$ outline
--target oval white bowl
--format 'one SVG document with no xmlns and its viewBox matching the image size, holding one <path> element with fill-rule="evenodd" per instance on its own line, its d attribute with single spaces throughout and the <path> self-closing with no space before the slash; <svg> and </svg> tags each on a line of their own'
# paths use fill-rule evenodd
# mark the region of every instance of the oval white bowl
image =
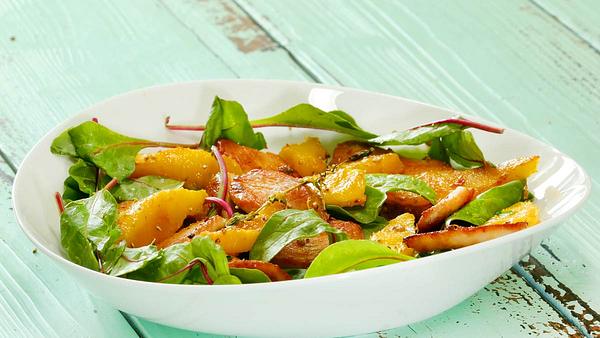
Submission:
<svg viewBox="0 0 600 338">
<path fill-rule="evenodd" d="M 14 211 L 23 230 L 37 247 L 73 276 L 93 294 L 126 312 L 160 323 L 186 329 L 221 334 L 261 336 L 336 336 L 365 333 L 402 326 L 431 317 L 461 302 L 507 270 L 554 230 L 558 224 L 583 204 L 591 189 L 589 177 L 578 164 L 552 147 L 516 131 L 508 130 L 502 135 L 474 132 L 479 144 L 489 160 L 496 163 L 516 157 L 536 154 L 541 156 L 539 172 L 529 179 L 529 187 L 538 199 L 543 221 L 537 226 L 494 240 L 457 250 L 389 266 L 332 276 L 267 284 L 210 286 L 174 285 L 143 282 L 108 276 L 73 264 L 65 258 L 60 245 L 59 216 L 53 197 L 54 191 L 60 191 L 70 163 L 67 159 L 50 154 L 49 148 L 52 140 L 64 129 L 95 117 L 113 130 L 132 136 L 148 139 L 191 143 L 199 140 L 199 133 L 167 131 L 163 126 L 164 117 L 171 114 L 173 123 L 201 124 L 206 122 L 214 95 L 241 102 L 252 119 L 268 116 L 302 102 L 307 102 L 326 110 L 339 109 L 349 112 L 367 130 L 377 133 L 385 133 L 456 115 L 450 111 L 401 98 L 353 89 L 295 82 L 258 80 L 216 80 L 175 84 L 141 89 L 112 98 L 87 109 L 53 129 L 29 152 L 18 171 L 13 188 Z M 268 128 L 262 129 L 272 151 L 278 151 L 284 144 L 300 141 L 307 135 L 314 135 L 331 145 L 345 138 L 335 133 L 302 129 Z"/>
</svg>

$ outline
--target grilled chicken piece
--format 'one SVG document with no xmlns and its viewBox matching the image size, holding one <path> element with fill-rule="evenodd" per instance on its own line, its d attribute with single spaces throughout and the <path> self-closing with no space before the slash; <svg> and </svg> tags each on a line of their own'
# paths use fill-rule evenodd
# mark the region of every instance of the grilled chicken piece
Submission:
<svg viewBox="0 0 600 338">
<path fill-rule="evenodd" d="M 259 270 L 263 272 L 273 281 L 277 281 L 292 280 L 291 276 L 285 271 L 275 264 L 256 260 L 246 260 L 234 259 L 229 262 L 229 268 L 240 268 L 255 269 Z"/>
<path fill-rule="evenodd" d="M 418 252 L 428 252 L 455 249 L 464 247 L 497 238 L 526 228 L 528 223 L 520 222 L 521 223 L 484 225 L 475 227 L 466 227 L 454 226 L 444 230 L 413 235 L 404 238 L 404 242 L 408 247 L 412 248 Z"/>
<path fill-rule="evenodd" d="M 243 172 L 247 172 L 253 169 L 262 169 L 282 172 L 286 174 L 298 177 L 299 175 L 276 154 L 268 152 L 264 152 L 248 147 L 240 145 L 230 140 L 222 139 L 217 142 L 218 150 L 224 155 L 237 162 Z"/>
<path fill-rule="evenodd" d="M 387 193 L 387 198 L 382 211 L 386 218 L 394 218 L 404 213 L 410 213 L 414 215 L 419 215 L 424 211 L 432 206 L 432 205 L 429 201 L 418 194 L 406 191 L 399 191 L 397 192 L 391 192 Z"/>
<path fill-rule="evenodd" d="M 267 201 L 269 197 L 277 193 L 292 188 L 300 183 L 299 179 L 292 177 L 280 172 L 260 169 L 254 169 L 231 180 L 230 189 L 230 196 L 233 202 L 245 212 L 251 212 L 257 209 Z M 323 203 L 317 191 L 306 184 L 288 192 L 285 196 L 286 203 L 289 208 L 304 210 L 311 208 L 316 210 L 321 213 L 324 213 Z"/>
<path fill-rule="evenodd" d="M 475 190 L 471 188 L 459 187 L 458 187 L 453 190 L 436 204 L 422 212 L 421 216 L 416 225 L 419 233 L 428 232 L 439 229 L 439 225 L 449 216 L 466 204 L 474 197 Z"/>
<path fill-rule="evenodd" d="M 206 220 L 193 223 L 186 227 L 181 229 L 171 236 L 160 242 L 157 245 L 158 248 L 164 248 L 177 243 L 185 243 L 190 241 L 196 236 L 204 232 L 210 231 L 210 232 L 219 230 L 225 227 L 226 219 L 222 217 L 217 215 L 210 218 Z"/>
<path fill-rule="evenodd" d="M 320 252 L 330 244 L 328 234 L 323 233 L 315 237 L 295 241 L 287 245 L 273 258 L 273 262 L 279 265 L 289 268 L 307 268 Z M 349 221 L 343 221 L 331 218 L 329 221 L 330 225 L 343 231 L 347 234 L 350 239 L 363 239 L 363 235 L 362 228 L 356 223 Z"/>
</svg>

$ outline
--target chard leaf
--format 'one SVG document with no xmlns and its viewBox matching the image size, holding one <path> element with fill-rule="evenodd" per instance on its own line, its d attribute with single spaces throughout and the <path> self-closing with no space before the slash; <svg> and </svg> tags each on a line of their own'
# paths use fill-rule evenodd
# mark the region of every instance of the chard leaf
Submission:
<svg viewBox="0 0 600 338">
<path fill-rule="evenodd" d="M 368 224 L 363 224 L 362 226 L 364 238 L 370 238 L 372 234 L 382 229 L 386 226 L 388 225 L 388 220 L 381 216 L 377 216 L 377 218 L 372 222 Z"/>
<path fill-rule="evenodd" d="M 263 272 L 257 269 L 241 268 L 230 268 L 230 273 L 235 276 L 244 284 L 260 283 L 271 282 L 270 278 Z"/>
<path fill-rule="evenodd" d="M 88 162 L 81 160 L 77 160 L 69 169 L 69 174 L 72 179 L 78 184 L 79 190 L 83 193 L 87 194 L 88 196 L 94 194 L 98 188 L 100 189 L 106 185 L 111 179 L 108 175 L 101 175 L 98 184 L 97 183 L 98 168 L 92 164 Z"/>
<path fill-rule="evenodd" d="M 386 193 L 370 186 L 367 186 L 365 190 L 365 194 L 367 198 L 364 206 L 344 208 L 336 205 L 327 205 L 327 210 L 334 216 L 345 219 L 353 219 L 362 224 L 367 224 L 375 221 L 386 199 Z"/>
<path fill-rule="evenodd" d="M 77 225 L 81 230 L 83 235 L 93 244 L 94 248 L 100 251 L 104 251 L 109 245 L 114 243 L 115 231 L 119 233 L 117 237 L 120 236 L 120 230 L 116 224 L 117 214 L 117 204 L 113 196 L 107 190 L 101 190 L 89 198 L 71 202 L 66 206 L 64 211 L 61 215 L 61 223 L 71 223 Z"/>
<path fill-rule="evenodd" d="M 240 284 L 242 284 L 241 280 L 236 276 L 232 275 L 221 275 L 223 276 L 219 276 L 214 280 L 213 284 L 218 285 Z"/>
<path fill-rule="evenodd" d="M 347 239 L 347 235 L 342 231 L 330 225 L 322 219 L 319 216 L 314 210 L 301 210 L 287 209 L 274 213 L 266 223 L 263 228 L 250 252 L 250 259 L 254 260 L 269 261 L 286 245 L 296 240 L 313 237 L 325 232 L 335 235 L 337 240 L 343 240 Z"/>
<path fill-rule="evenodd" d="M 177 272 L 183 269 L 194 257 L 191 244 L 189 243 L 178 243 L 160 250 L 160 257 L 150 262 L 143 267 L 128 274 L 129 278 L 146 281 L 170 283 L 177 284 L 183 281 L 189 272 L 189 270 L 182 271 L 178 274 Z"/>
<path fill-rule="evenodd" d="M 230 275 L 230 272 L 228 264 L 228 260 L 224 250 L 211 239 L 206 236 L 195 237 L 190 243 L 194 257 L 205 259 L 210 276 L 214 281 L 220 276 Z M 211 275 L 211 270 L 215 272 Z"/>
<path fill-rule="evenodd" d="M 93 194 L 96 190 L 96 181 L 97 169 L 94 165 L 84 161 L 80 159 L 72 165 L 69 169 L 69 174 L 72 179 L 77 182 L 79 190 L 85 194 L 89 195 Z"/>
<path fill-rule="evenodd" d="M 291 279 L 300 279 L 304 278 L 305 272 L 306 274 L 306 269 L 298 268 L 290 268 L 292 269 L 288 269 L 284 270 L 293 278 Z"/>
<path fill-rule="evenodd" d="M 316 107 L 306 103 L 301 103 L 283 112 L 268 118 L 252 121 L 252 125 L 281 125 L 293 127 L 298 127 L 319 129 L 330 130 L 364 139 L 370 139 L 376 137 L 377 135 L 364 130 L 358 126 L 355 120 L 348 114 L 339 110 L 327 112 Z"/>
<path fill-rule="evenodd" d="M 223 100 L 216 95 L 212 105 L 212 109 L 201 140 L 201 146 L 207 150 L 221 138 L 229 139 L 239 144 L 260 150 L 266 148 L 266 142 L 262 133 L 254 133 L 249 121 L 247 114 L 240 103 L 233 101 Z"/>
<path fill-rule="evenodd" d="M 78 155 L 69 135 L 69 130 L 65 130 L 57 137 L 53 141 L 51 145 L 50 149 L 53 154 L 69 156 L 73 157 L 77 157 Z"/>
<path fill-rule="evenodd" d="M 81 266 L 98 271 L 99 269 L 99 264 L 94 252 L 94 248 L 90 242 L 86 237 L 84 232 L 79 225 L 73 222 L 62 221 L 62 216 L 61 219 L 60 229 L 61 235 L 61 244 L 66 253 L 69 260 Z"/>
<path fill-rule="evenodd" d="M 465 130 L 446 136 L 442 138 L 442 143 L 449 158 L 449 162 L 454 169 L 462 170 L 463 169 L 472 169 L 482 167 L 486 163 L 482 152 L 476 143 L 471 132 Z"/>
<path fill-rule="evenodd" d="M 94 258 L 96 264 L 91 264 L 91 257 L 97 254 L 100 258 L 107 257 L 114 258 L 116 251 L 120 250 L 119 245 L 114 246 L 121 234 L 120 228 L 116 225 L 117 213 L 117 203 L 111 194 L 108 191 L 102 190 L 88 198 L 68 203 L 65 207 L 60 219 L 61 229 L 61 243 L 69 258 L 73 261 L 81 265 L 97 270 L 99 269 L 98 263 L 98 259 Z M 113 262 L 107 260 L 107 266 L 112 264 Z"/>
<path fill-rule="evenodd" d="M 521 180 L 515 180 L 488 190 L 479 195 L 465 206 L 447 218 L 446 223 L 448 225 L 457 221 L 469 223 L 475 225 L 482 225 L 495 214 L 503 209 L 508 207 L 518 202 L 523 198 L 525 185 L 525 181 Z"/>
<path fill-rule="evenodd" d="M 63 201 L 66 203 L 73 201 L 78 200 L 89 197 L 89 194 L 83 193 L 79 188 L 78 182 L 69 175 L 65 180 L 63 185 L 64 189 L 62 196 Z"/>
<path fill-rule="evenodd" d="M 441 138 L 436 138 L 431 141 L 431 144 L 428 153 L 429 158 L 449 163 L 449 158 Z"/>
<path fill-rule="evenodd" d="M 190 264 L 197 260 L 206 267 L 208 275 L 214 284 L 237 284 L 241 283 L 237 277 L 231 275 L 228 265 L 227 256 L 221 247 L 213 242 L 210 238 L 203 236 L 194 238 L 191 242 L 175 244 L 165 248 L 159 251 L 160 257 L 151 261 L 146 265 L 128 274 L 128 277 L 140 280 L 178 284 L 184 282 L 207 284 L 207 282 L 199 271 L 197 267 L 191 268 Z"/>
<path fill-rule="evenodd" d="M 183 182 L 167 178 L 156 176 L 146 176 L 134 179 L 126 179 L 119 183 L 119 184 L 112 192 L 117 201 L 140 200 L 162 190 L 176 189 L 182 187 L 184 183 Z"/>
<path fill-rule="evenodd" d="M 79 157 L 91 162 L 103 170 L 108 175 L 115 178 L 120 181 L 131 175 L 135 168 L 135 157 L 140 150 L 146 147 L 153 146 L 157 144 L 145 140 L 128 137 L 115 132 L 95 122 L 88 121 L 70 129 L 68 133 Z"/>
<path fill-rule="evenodd" d="M 465 127 L 457 124 L 445 123 L 440 124 L 429 125 L 383 135 L 370 139 L 369 142 L 381 145 L 418 145 L 430 142 L 434 140 L 460 131 Z"/>
<path fill-rule="evenodd" d="M 155 245 L 149 245 L 137 248 L 125 248 L 124 250 L 108 273 L 113 276 L 121 276 L 138 270 L 143 268 L 153 261 L 160 257 L 161 253 Z"/>
<path fill-rule="evenodd" d="M 376 189 L 384 193 L 400 191 L 409 191 L 418 194 L 422 196 L 433 204 L 436 204 L 436 193 L 427 183 L 415 177 L 405 175 L 389 174 L 366 174 L 366 185 Z"/>
<path fill-rule="evenodd" d="M 329 245 L 316 257 L 307 270 L 304 278 L 310 278 L 353 271 L 380 266 L 392 264 L 413 259 L 412 257 L 397 253 L 384 245 L 368 240 L 348 240 Z"/>
<path fill-rule="evenodd" d="M 435 159 L 450 163 L 453 168 L 458 170 L 471 169 L 482 167 L 484 165 L 485 161 L 483 154 L 476 143 L 472 134 L 468 131 L 464 130 L 433 140 L 429 151 L 429 157 Z"/>
</svg>

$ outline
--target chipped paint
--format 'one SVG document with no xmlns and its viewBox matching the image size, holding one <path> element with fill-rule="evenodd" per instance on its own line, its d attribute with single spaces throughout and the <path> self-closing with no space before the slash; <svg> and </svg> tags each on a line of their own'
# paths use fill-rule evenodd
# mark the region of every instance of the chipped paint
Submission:
<svg viewBox="0 0 600 338">
<path fill-rule="evenodd" d="M 570 312 L 572 316 L 580 322 L 590 335 L 595 336 L 600 335 L 600 314 L 593 310 L 590 305 L 585 302 L 568 287 L 561 282 L 540 263 L 535 257 L 529 256 L 528 258 L 521 261 L 520 264 L 525 270 L 530 273 L 534 281 L 544 288 L 544 292 L 552 297 Z"/>
<path fill-rule="evenodd" d="M 268 51 L 273 50 L 278 47 L 277 43 L 262 30 L 252 18 L 247 15 L 240 9 L 223 0 L 201 0 L 202 2 L 210 4 L 214 15 L 214 23 L 222 29 L 228 39 L 243 53 L 250 53 L 260 51 Z"/>
</svg>

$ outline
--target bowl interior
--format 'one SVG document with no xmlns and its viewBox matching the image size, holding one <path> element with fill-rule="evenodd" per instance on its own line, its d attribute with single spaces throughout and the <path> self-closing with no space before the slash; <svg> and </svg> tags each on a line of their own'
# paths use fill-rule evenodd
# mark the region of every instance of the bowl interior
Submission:
<svg viewBox="0 0 600 338">
<path fill-rule="evenodd" d="M 269 116 L 302 102 L 308 102 L 324 110 L 341 109 L 351 114 L 364 129 L 377 133 L 385 133 L 456 115 L 450 111 L 405 99 L 351 89 L 331 87 L 313 84 L 281 81 L 246 80 L 222 80 L 168 85 L 139 90 L 109 99 L 85 110 L 52 130 L 33 148 L 21 165 L 15 181 L 13 193 L 16 216 L 24 231 L 41 249 L 52 256 L 63 256 L 60 244 L 59 215 L 52 194 L 63 189 L 62 184 L 70 164 L 68 159 L 51 154 L 49 148 L 53 139 L 66 128 L 95 117 L 103 124 L 116 131 L 132 136 L 146 139 L 188 143 L 197 142 L 200 136 L 199 132 L 175 132 L 164 129 L 163 124 L 165 116 L 170 115 L 173 122 L 179 124 L 205 124 L 214 95 L 241 102 L 252 119 Z M 541 156 L 539 171 L 529 181 L 529 187 L 537 198 L 543 220 L 559 219 L 570 213 L 586 199 L 590 189 L 589 177 L 575 162 L 555 149 L 519 132 L 507 130 L 503 136 L 474 131 L 479 144 L 488 160 L 496 163 L 516 157 L 536 154 Z M 317 136 L 331 149 L 332 145 L 346 138 L 335 133 L 302 129 L 267 128 L 259 130 L 265 134 L 270 150 L 276 152 L 287 143 L 299 142 L 307 136 Z M 556 222 L 545 222 L 538 226 L 543 227 Z M 485 122 L 478 118 L 470 117 L 475 120 Z"/>
</svg>

